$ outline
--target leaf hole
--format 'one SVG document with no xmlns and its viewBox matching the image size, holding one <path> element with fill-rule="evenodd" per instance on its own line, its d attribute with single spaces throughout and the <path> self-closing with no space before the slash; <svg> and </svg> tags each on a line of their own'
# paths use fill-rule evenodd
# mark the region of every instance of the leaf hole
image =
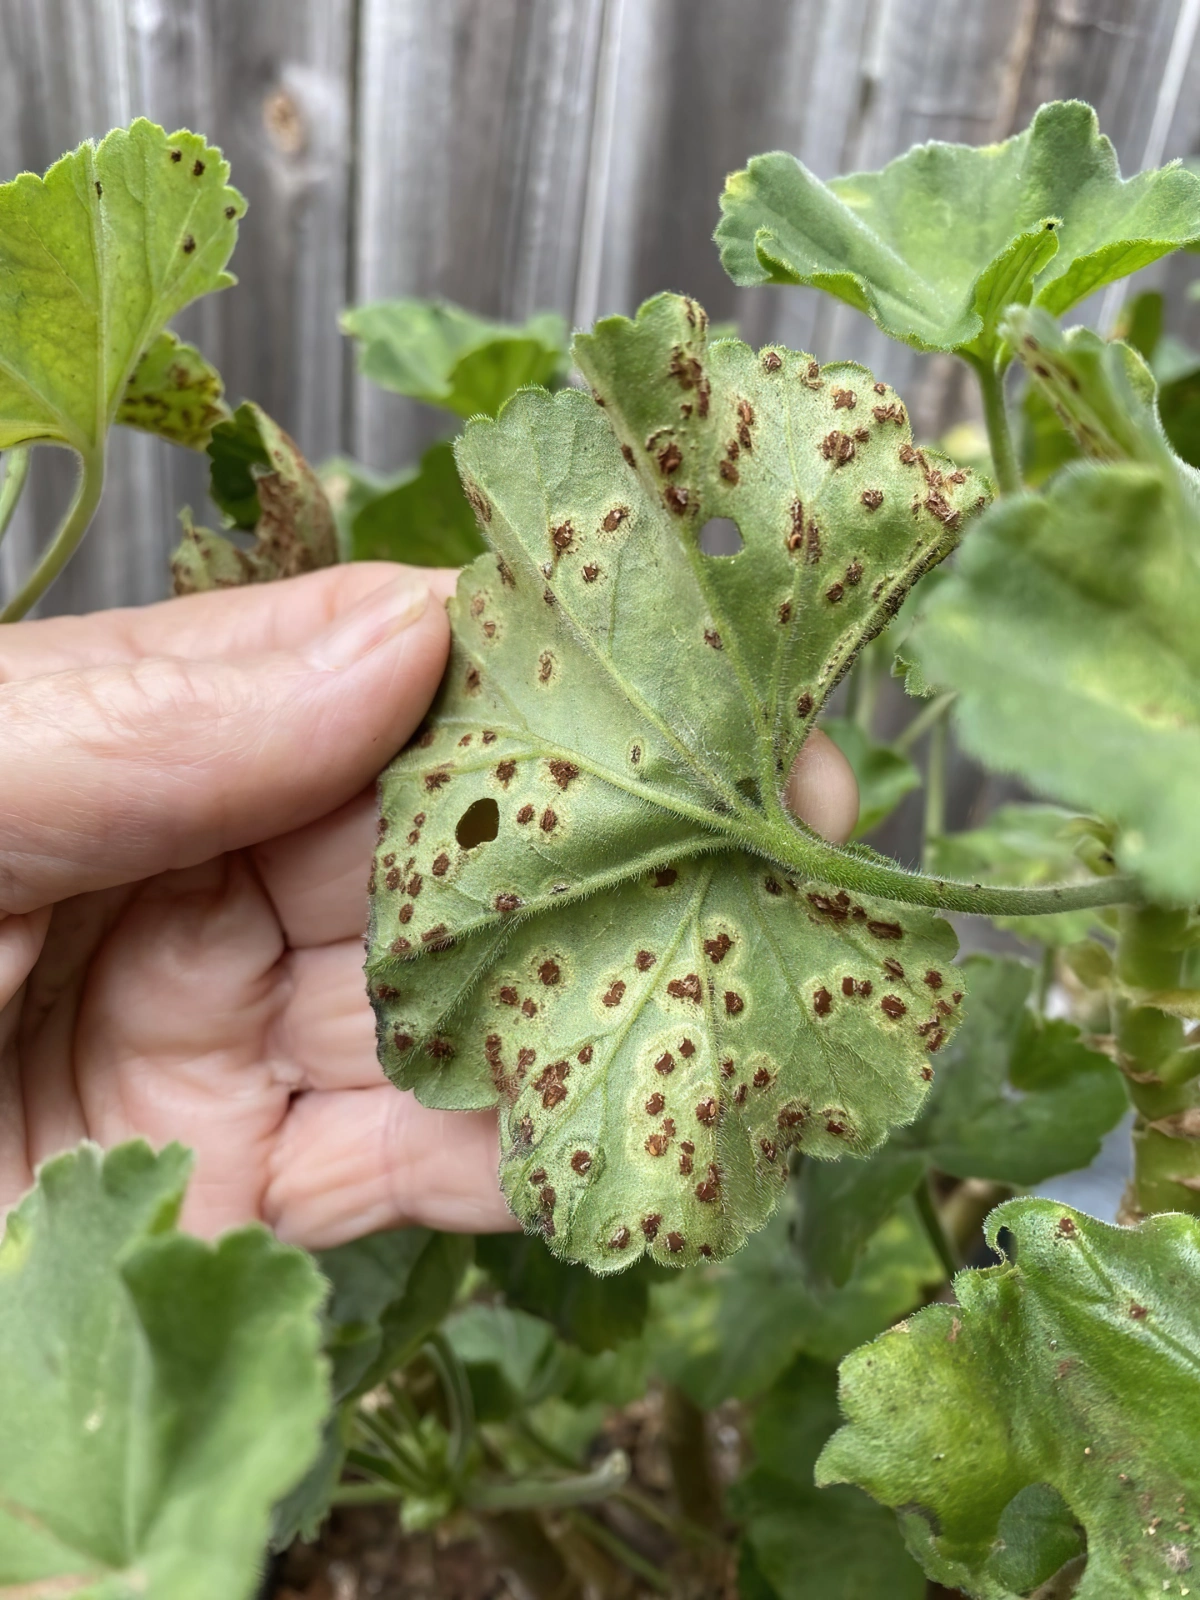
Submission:
<svg viewBox="0 0 1200 1600">
<path fill-rule="evenodd" d="M 468 849 L 497 838 L 499 830 L 499 809 L 495 798 L 485 797 L 474 801 L 461 816 L 456 827 L 456 840 L 461 847 Z"/>
<path fill-rule="evenodd" d="M 737 523 L 732 519 L 724 517 L 712 517 L 704 524 L 699 533 L 698 542 L 701 553 L 713 557 L 729 557 L 737 555 L 744 547 L 744 541 Z"/>
</svg>

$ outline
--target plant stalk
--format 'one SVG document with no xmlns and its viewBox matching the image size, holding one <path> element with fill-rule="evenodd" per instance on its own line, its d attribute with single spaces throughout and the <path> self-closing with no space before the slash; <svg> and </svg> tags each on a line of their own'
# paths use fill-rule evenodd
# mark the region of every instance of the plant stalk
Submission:
<svg viewBox="0 0 1200 1600">
<path fill-rule="evenodd" d="M 713 1469 L 704 1413 L 678 1385 L 667 1385 L 664 1392 L 664 1443 L 670 1465 L 677 1504 L 684 1518 L 698 1526 L 708 1528 L 719 1526 L 723 1520 L 720 1492 Z"/>
<path fill-rule="evenodd" d="M 907 754 L 933 725 L 946 716 L 958 696 L 954 691 L 938 697 L 926 705 L 921 710 L 896 737 L 892 742 L 893 749 L 901 754 Z"/>
<path fill-rule="evenodd" d="M 946 776 L 948 749 L 948 723 L 942 718 L 934 722 L 931 728 L 926 763 L 922 858 L 923 864 L 928 864 L 935 841 L 945 832 Z"/>
<path fill-rule="evenodd" d="M 7 454 L 3 484 L 0 490 L 0 543 L 4 539 L 27 481 L 33 447 L 26 445 L 13 448 Z"/>
<path fill-rule="evenodd" d="M 948 1281 L 952 1281 L 961 1266 L 943 1224 L 927 1177 L 915 1188 L 914 1195 L 919 1216 L 930 1243 L 942 1266 Z"/>
<path fill-rule="evenodd" d="M 72 500 L 52 541 L 23 587 L 0 613 L 0 623 L 17 621 L 24 617 L 66 565 L 91 523 L 101 497 L 104 483 L 104 456 L 102 445 L 97 451 L 80 457 L 80 472 Z"/>
<path fill-rule="evenodd" d="M 1020 469 L 1010 425 L 1004 390 L 1004 375 L 992 361 L 976 360 L 971 362 L 976 371 L 983 401 L 985 421 L 998 491 L 1004 495 L 1018 493 L 1022 487 Z"/>
</svg>

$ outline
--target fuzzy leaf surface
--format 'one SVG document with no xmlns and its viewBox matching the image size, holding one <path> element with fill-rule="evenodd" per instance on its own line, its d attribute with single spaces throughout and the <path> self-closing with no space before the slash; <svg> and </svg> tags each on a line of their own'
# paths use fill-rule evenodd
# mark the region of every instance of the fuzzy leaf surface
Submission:
<svg viewBox="0 0 1200 1600">
<path fill-rule="evenodd" d="M 186 1152 L 174 1145 L 156 1155 L 139 1142 L 104 1155 L 90 1145 L 45 1164 L 36 1187 L 12 1214 L 0 1253 L 0 1414 L 0 1591 L 24 1595 L 76 1595 L 94 1600 L 202 1600 L 250 1596 L 256 1586 L 272 1503 L 295 1481 L 315 1452 L 328 1390 L 318 1348 L 318 1311 L 324 1288 L 308 1257 L 256 1228 L 233 1231 L 211 1246 L 172 1230 L 189 1168 Z"/>
<path fill-rule="evenodd" d="M 337 563 L 340 554 L 335 516 L 320 480 L 289 435 L 253 402 L 244 402 L 229 421 L 216 425 L 207 449 L 211 458 L 210 493 L 233 527 L 254 531 L 254 544 L 241 545 L 225 535 L 193 525 L 189 512 L 182 514 L 184 537 L 171 559 L 175 593 L 182 594 L 290 577 Z"/>
<path fill-rule="evenodd" d="M 578 390 L 519 393 L 496 420 L 471 423 L 457 449 L 467 491 L 493 550 L 465 571 L 451 609 L 455 646 L 431 724 L 383 777 L 368 969 L 385 1069 L 429 1104 L 463 1108 L 501 1103 L 503 1186 L 515 1211 L 562 1255 L 615 1271 L 646 1250 L 674 1265 L 728 1253 L 773 1210 L 790 1145 L 827 1157 L 868 1150 L 918 1109 L 941 1027 L 924 974 L 950 963 L 955 940 L 944 922 L 884 901 L 851 900 L 787 870 L 809 838 L 782 807 L 780 787 L 822 704 L 864 641 L 885 625 L 918 575 L 943 556 L 981 493 L 970 477 L 912 447 L 900 402 L 861 367 L 820 368 L 806 356 L 705 341 L 703 313 L 691 301 L 666 295 L 576 341 L 575 357 L 603 403 Z M 737 521 L 745 547 L 732 558 L 701 555 L 698 533 L 715 514 Z"/>
<path fill-rule="evenodd" d="M 245 207 L 242 197 L 228 185 L 228 163 L 200 137 L 184 130 L 170 135 L 143 118 L 110 133 L 97 145 L 87 142 L 54 164 L 42 179 L 26 172 L 0 188 L 0 343 L 5 359 L 0 375 L 0 450 L 27 441 L 66 444 L 88 457 L 95 456 L 125 396 L 127 383 L 167 322 L 193 300 L 235 281 L 225 270 Z"/>
<path fill-rule="evenodd" d="M 887 334 L 923 350 L 954 350 L 989 360 L 999 348 L 998 320 L 1008 304 L 1033 302 L 1058 315 L 1110 281 L 1122 278 L 1200 235 L 1200 180 L 1177 164 L 1122 181 L 1111 143 L 1099 133 L 1094 110 L 1078 101 L 1043 105 L 1027 130 L 999 144 L 980 147 L 934 142 L 916 146 L 877 172 L 856 173 L 821 182 L 791 155 L 779 152 L 757 157 L 727 180 L 716 237 L 725 269 L 738 284 L 781 283 L 817 286 L 871 316 Z"/>
<path fill-rule="evenodd" d="M 385 388 L 468 417 L 479 414 L 494 416 L 503 402 L 518 389 L 532 384 L 548 385 L 561 376 L 566 360 L 567 329 L 564 319 L 556 313 L 538 313 L 521 326 L 482 319 L 452 304 L 414 299 L 402 299 L 357 307 L 342 314 L 341 328 L 359 341 L 359 366 L 364 376 Z"/>
<path fill-rule="evenodd" d="M 925 1600 L 925 1576 L 907 1554 L 893 1515 L 851 1486 L 840 1485 L 818 1491 L 813 1484 L 813 1468 L 822 1447 L 838 1424 L 835 1369 L 825 1364 L 801 1357 L 773 1384 L 758 1409 L 752 1429 L 754 1465 L 730 1486 L 730 1512 L 742 1525 L 757 1567 L 780 1600 Z"/>
<path fill-rule="evenodd" d="M 1087 1165 L 1098 1153 L 1102 1139 L 1128 1109 L 1120 1073 L 1110 1059 L 1081 1042 L 1079 1029 L 1067 1021 L 1040 1019 L 1028 1006 L 1034 972 L 1020 961 L 972 957 L 962 968 L 971 989 L 971 1005 L 963 1025 L 938 1059 L 936 1079 L 918 1121 L 896 1132 L 883 1148 L 863 1163 L 805 1163 L 798 1185 L 803 1208 L 796 1237 L 817 1281 L 845 1282 L 862 1247 L 898 1201 L 934 1168 L 959 1178 L 984 1178 L 1024 1187 Z"/>
<path fill-rule="evenodd" d="M 848 1423 L 827 1445 L 817 1465 L 817 1483 L 855 1482 L 898 1512 L 910 1547 L 934 1579 L 987 1600 L 1010 1600 L 1016 1591 L 997 1537 L 1013 1501 L 1036 1485 L 1050 1485 L 1086 1532 L 1086 1569 L 1074 1593 L 1078 1600 L 1130 1600 L 1188 1589 L 1194 1569 L 1200 1478 L 1195 1442 L 1200 1425 L 1200 1330 L 1195 1287 L 1200 1269 L 1200 1222 L 1178 1214 L 1153 1217 L 1134 1230 L 1109 1226 L 1047 1200 L 1023 1199 L 1001 1205 L 988 1221 L 990 1243 L 1006 1228 L 1016 1243 L 1015 1260 L 995 1268 L 960 1273 L 954 1282 L 958 1306 L 930 1306 L 842 1363 L 840 1401 Z M 1034 1519 L 1026 1517 L 1025 1578 L 1053 1539 L 1055 1555 L 1062 1552 L 1062 1517 L 1049 1516 L 1038 1535 Z"/>
<path fill-rule="evenodd" d="M 197 450 L 207 449 L 214 425 L 229 419 L 230 411 L 224 401 L 222 379 L 196 347 L 179 339 L 171 330 L 164 330 L 142 355 L 128 381 L 115 419 L 119 424 L 150 432 L 181 446 Z"/>
<path fill-rule="evenodd" d="M 1038 792 L 1118 822 L 1114 856 L 1122 868 L 1139 874 L 1150 894 L 1172 904 L 1200 895 L 1200 818 L 1193 798 L 1200 790 L 1200 523 L 1174 470 L 1132 465 L 1079 466 L 1055 480 L 1043 496 L 1019 495 L 993 507 L 968 542 L 952 576 L 932 596 L 906 646 L 928 680 L 959 691 L 956 715 L 964 744 L 994 767 L 1018 772 Z"/>
</svg>

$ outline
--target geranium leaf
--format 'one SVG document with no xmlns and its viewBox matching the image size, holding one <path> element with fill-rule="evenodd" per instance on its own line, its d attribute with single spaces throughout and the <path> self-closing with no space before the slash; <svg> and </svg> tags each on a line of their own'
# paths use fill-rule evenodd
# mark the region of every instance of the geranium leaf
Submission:
<svg viewBox="0 0 1200 1600">
<path fill-rule="evenodd" d="M 1014 1259 L 996 1268 L 961 1273 L 954 1282 L 959 1305 L 929 1307 L 842 1363 L 840 1399 L 848 1424 L 827 1445 L 817 1465 L 817 1483 L 855 1482 L 898 1511 L 909 1545 L 932 1578 L 985 1600 L 1006 1600 L 1054 1574 L 1054 1564 L 1070 1557 L 1070 1521 L 1085 1530 L 1087 1566 L 1072 1593 L 1080 1600 L 1126 1600 L 1187 1590 L 1193 1569 L 1200 1481 L 1195 1442 L 1200 1425 L 1200 1390 L 1192 1379 L 1200 1358 L 1195 1286 L 1200 1268 L 1200 1223 L 1182 1215 L 1154 1216 L 1135 1229 L 1109 1226 L 1047 1200 L 1024 1199 L 1001 1206 L 988 1221 L 988 1241 L 997 1246 L 1003 1229 L 1013 1242 Z M 1003 1527 L 1015 1504 L 1023 1523 L 1024 1545 L 1015 1561 Z M 1049 1504 L 1030 1504 L 1034 1486 L 1050 1487 Z"/>
<path fill-rule="evenodd" d="M 359 365 L 364 376 L 387 389 L 469 417 L 478 414 L 494 415 L 505 400 L 519 388 L 533 384 L 550 385 L 561 376 L 565 366 L 567 334 L 565 320 L 555 313 L 538 313 L 521 326 L 490 321 L 443 302 L 405 299 L 357 307 L 342 314 L 341 327 L 360 342 Z"/>
<path fill-rule="evenodd" d="M 886 819 L 907 794 L 921 786 L 921 774 L 906 756 L 887 745 L 875 743 L 853 718 L 827 717 L 821 726 L 851 763 L 859 789 L 859 816 L 853 836 L 857 838 L 864 836 Z"/>
<path fill-rule="evenodd" d="M 818 1490 L 813 1487 L 813 1468 L 822 1447 L 839 1422 L 834 1368 L 802 1357 L 769 1390 L 758 1407 L 752 1429 L 754 1465 L 730 1486 L 729 1510 L 742 1526 L 756 1564 L 779 1600 L 925 1600 L 925 1577 L 906 1552 L 894 1517 L 855 1488 L 844 1485 Z"/>
<path fill-rule="evenodd" d="M 290 436 L 258 406 L 248 401 L 239 406 L 231 419 L 214 427 L 208 450 L 211 459 L 210 492 L 233 528 L 254 530 L 254 545 L 242 546 L 225 536 L 193 525 L 189 511 L 183 513 L 184 538 L 172 557 L 172 572 L 176 594 L 290 577 L 337 563 L 339 556 L 338 534 L 333 511 L 321 482 Z"/>
<path fill-rule="evenodd" d="M 351 559 L 383 559 L 424 566 L 459 566 L 470 561 L 487 548 L 461 486 L 451 443 L 444 441 L 429 447 L 418 466 L 371 498 L 364 498 L 350 525 Z"/>
<path fill-rule="evenodd" d="M 1019 961 L 974 958 L 963 964 L 972 998 L 967 1018 L 939 1058 L 937 1076 L 918 1121 L 894 1134 L 885 1147 L 864 1163 L 805 1163 L 798 1183 L 803 1209 L 797 1236 L 816 1281 L 845 1282 L 859 1251 L 898 1201 L 933 1168 L 959 1178 L 985 1178 L 1024 1187 L 1087 1165 L 1099 1151 L 1101 1140 L 1128 1108 L 1120 1072 L 1108 1057 L 1086 1046 L 1073 1023 L 1038 1018 L 1028 1006 L 1033 970 Z"/>
<path fill-rule="evenodd" d="M 822 183 L 790 154 L 759 155 L 727 180 L 716 237 L 726 271 L 738 284 L 789 283 L 819 287 L 870 315 L 889 335 L 921 349 L 954 350 L 989 360 L 1001 347 L 997 321 L 1008 304 L 1033 302 L 1059 314 L 1105 284 L 1126 276 L 1200 235 L 1200 181 L 1177 164 L 1122 182 L 1111 143 L 1099 133 L 1094 110 L 1078 101 L 1043 105 L 1027 130 L 1001 144 L 978 148 L 935 142 L 916 146 L 878 172 L 855 173 Z"/>
<path fill-rule="evenodd" d="M 120 424 L 153 433 L 185 447 L 197 450 L 207 449 L 214 426 L 231 416 L 223 397 L 223 384 L 219 375 L 195 347 L 165 329 L 142 355 L 128 381 L 115 420 Z"/>
<path fill-rule="evenodd" d="M 459 446 L 459 466 L 493 551 L 466 570 L 453 605 L 454 651 L 431 725 L 383 777 L 368 968 L 385 1068 L 429 1104 L 462 1108 L 502 1103 L 503 1182 L 513 1208 L 560 1253 L 614 1271 L 646 1249 L 675 1264 L 727 1253 L 773 1209 L 792 1144 L 826 1157 L 869 1150 L 917 1109 L 943 1029 L 925 976 L 950 962 L 955 939 L 936 918 L 803 882 L 784 866 L 807 837 L 784 809 L 780 787 L 822 703 L 864 642 L 886 624 L 912 583 L 953 545 L 962 516 L 982 499 L 972 477 L 911 446 L 901 404 L 863 369 L 727 342 L 706 346 L 704 314 L 689 300 L 666 295 L 576 341 L 575 356 L 601 402 L 577 390 L 520 393 L 494 422 L 471 423 Z M 702 555 L 701 530 L 717 514 L 737 521 L 746 547 L 732 558 Z"/>
<path fill-rule="evenodd" d="M 97 145 L 87 142 L 55 164 L 42 179 L 27 173 L 0 187 L 0 272 L 6 287 L 0 303 L 0 345 L 6 357 L 0 375 L 0 449 L 28 441 L 62 443 L 90 458 L 99 450 L 141 356 L 151 349 L 164 325 L 194 299 L 235 281 L 225 270 L 245 202 L 227 183 L 228 163 L 199 136 L 183 131 L 171 135 L 142 118 L 128 128 L 113 130 Z"/>
<path fill-rule="evenodd" d="M 931 598 L 907 645 L 928 680 L 960 691 L 955 713 L 965 745 L 995 767 L 1017 771 L 1036 791 L 1115 820 L 1121 827 L 1113 849 L 1118 863 L 1141 876 L 1150 893 L 1172 904 L 1200 895 L 1200 827 L 1193 799 L 1200 786 L 1200 526 L 1176 470 L 1130 465 L 1079 466 L 1055 480 L 1043 496 L 1017 495 L 993 507 L 967 544 L 953 574 Z"/>
<path fill-rule="evenodd" d="M 272 1502 L 293 1484 L 316 1450 L 328 1390 L 318 1348 L 318 1311 L 324 1288 L 308 1257 L 255 1228 L 229 1233 L 213 1246 L 172 1231 L 189 1168 L 186 1152 L 174 1145 L 155 1156 L 144 1144 L 128 1144 L 104 1156 L 91 1145 L 45 1164 L 34 1191 L 12 1213 L 0 1252 L 0 1410 L 0 1591 L 32 1595 L 167 1595 L 183 1600 L 250 1596 L 257 1582 Z"/>
</svg>

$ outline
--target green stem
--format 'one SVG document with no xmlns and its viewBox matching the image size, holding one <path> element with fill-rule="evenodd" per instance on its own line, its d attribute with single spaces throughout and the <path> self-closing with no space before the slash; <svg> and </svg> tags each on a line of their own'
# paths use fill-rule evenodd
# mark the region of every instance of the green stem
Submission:
<svg viewBox="0 0 1200 1600">
<path fill-rule="evenodd" d="M 629 1474 L 629 1462 L 623 1451 L 613 1451 L 593 1472 L 556 1479 L 530 1479 L 494 1484 L 480 1483 L 469 1488 L 464 1501 L 471 1509 L 483 1512 L 501 1512 L 538 1509 L 544 1510 L 593 1502 L 607 1497 L 623 1486 Z"/>
<path fill-rule="evenodd" d="M 0 624 L 20 620 L 37 601 L 62 570 L 84 536 L 95 514 L 104 486 L 104 454 L 102 445 L 97 452 L 80 456 L 80 472 L 73 498 L 53 539 L 24 586 L 0 613 Z"/>
<path fill-rule="evenodd" d="M 1055 946 L 1047 944 L 1043 949 L 1036 982 L 1035 1003 L 1038 1014 L 1044 1017 L 1047 1002 L 1055 980 L 1057 967 Z"/>
<path fill-rule="evenodd" d="M 926 761 L 922 859 L 923 864 L 928 864 L 934 842 L 945 833 L 946 775 L 948 748 L 948 725 L 945 719 L 940 719 L 932 724 Z"/>
<path fill-rule="evenodd" d="M 7 454 L 3 484 L 0 490 L 0 542 L 4 539 L 26 483 L 28 476 L 32 447 L 26 445 L 13 448 Z"/>
<path fill-rule="evenodd" d="M 353 1482 L 340 1484 L 333 1490 L 330 1499 L 331 1505 L 366 1505 L 398 1502 L 403 1500 L 405 1492 L 397 1487 L 374 1483 Z"/>
<path fill-rule="evenodd" d="M 447 1405 L 450 1441 L 448 1456 L 449 1471 L 456 1480 L 465 1468 L 475 1431 L 475 1419 L 471 1392 L 465 1368 L 445 1336 L 436 1330 L 426 1343 L 425 1350 L 439 1377 Z"/>
<path fill-rule="evenodd" d="M 928 730 L 933 725 L 946 716 L 957 697 L 956 693 L 952 692 L 938 697 L 926 705 L 899 734 L 892 742 L 893 749 L 901 754 L 907 754 Z"/>
<path fill-rule="evenodd" d="M 993 362 L 983 359 L 971 361 L 978 378 L 983 402 L 985 420 L 997 486 L 1001 494 L 1011 494 L 1019 492 L 1022 486 L 1020 470 L 1010 426 L 1004 391 L 1004 375 Z"/>
<path fill-rule="evenodd" d="M 1033 887 L 973 885 L 913 872 L 883 857 L 854 848 L 833 845 L 786 817 L 770 826 L 770 837 L 760 846 L 762 853 L 811 882 L 936 910 L 988 916 L 1033 916 L 1101 906 L 1140 904 L 1143 896 L 1134 878 L 1116 875 L 1082 883 Z"/>
<path fill-rule="evenodd" d="M 608 1555 L 641 1578 L 658 1592 L 669 1593 L 670 1586 L 660 1570 L 602 1522 L 585 1512 L 574 1510 L 568 1513 L 571 1522 L 584 1535 Z"/>
<path fill-rule="evenodd" d="M 712 1469 L 705 1414 L 680 1387 L 671 1383 L 664 1390 L 664 1419 L 663 1438 L 670 1465 L 678 1507 L 685 1519 L 698 1526 L 707 1528 L 718 1526 L 723 1521 L 720 1492 Z"/>
<path fill-rule="evenodd" d="M 947 1281 L 952 1280 L 959 1269 L 960 1265 L 944 1228 L 933 1197 L 928 1176 L 916 1188 L 914 1195 L 919 1216 L 930 1243 L 946 1274 Z"/>
</svg>

